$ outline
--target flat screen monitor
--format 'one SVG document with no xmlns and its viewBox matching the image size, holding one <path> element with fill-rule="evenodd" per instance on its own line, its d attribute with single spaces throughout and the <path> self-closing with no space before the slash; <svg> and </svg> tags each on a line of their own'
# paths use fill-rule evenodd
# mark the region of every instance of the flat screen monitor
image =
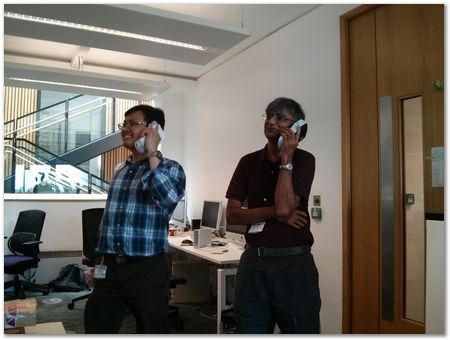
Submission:
<svg viewBox="0 0 450 340">
<path fill-rule="evenodd" d="M 201 225 L 200 223 L 201 228 L 206 228 L 219 229 L 222 215 L 222 209 L 223 209 L 221 201 L 213 201 L 205 200 L 203 203 L 203 208 L 202 212 Z"/>
<path fill-rule="evenodd" d="M 186 198 L 183 198 L 183 199 L 179 201 L 171 217 L 171 219 L 184 224 L 185 226 L 186 224 Z"/>
</svg>

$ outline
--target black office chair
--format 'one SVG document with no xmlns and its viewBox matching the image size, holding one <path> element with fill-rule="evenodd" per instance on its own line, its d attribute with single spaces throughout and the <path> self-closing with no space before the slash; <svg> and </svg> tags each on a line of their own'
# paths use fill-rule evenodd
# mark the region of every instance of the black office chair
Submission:
<svg viewBox="0 0 450 340">
<path fill-rule="evenodd" d="M 23 276 L 27 270 L 37 268 L 40 260 L 38 256 L 40 251 L 39 244 L 43 242 L 40 240 L 46 214 L 43 210 L 28 210 L 20 212 L 12 235 L 8 240 L 8 248 L 14 254 L 10 255 L 4 255 L 4 273 L 14 275 L 14 281 L 4 282 L 4 289 L 14 286 L 14 297 L 25 298 L 24 290 L 40 291 L 46 296 L 49 292 L 48 285 L 38 284 L 31 282 L 31 278 L 27 280 L 20 280 L 20 276 Z"/>
<path fill-rule="evenodd" d="M 180 330 L 184 330 L 184 324 L 179 312 L 179 307 L 171 304 L 169 304 L 168 309 L 168 318 L 169 322 L 171 321 L 175 325 L 175 329 Z M 177 285 L 182 285 L 186 284 L 187 280 L 186 278 L 173 274 L 172 267 L 172 257 L 170 253 L 168 255 L 168 259 L 170 267 L 170 271 L 171 275 L 169 285 L 170 291 L 169 296 L 171 299 L 171 291 L 177 287 Z"/>
<path fill-rule="evenodd" d="M 95 267 L 95 255 L 96 257 L 95 249 L 97 245 L 98 239 L 98 232 L 103 215 L 104 208 L 92 208 L 90 209 L 86 209 L 82 211 L 82 224 L 83 246 L 83 253 L 84 257 L 82 260 L 82 264 L 92 268 Z M 91 295 L 92 291 L 84 295 L 75 298 L 68 304 L 68 308 L 71 310 L 75 307 L 75 302 L 81 300 L 86 299 Z"/>
</svg>

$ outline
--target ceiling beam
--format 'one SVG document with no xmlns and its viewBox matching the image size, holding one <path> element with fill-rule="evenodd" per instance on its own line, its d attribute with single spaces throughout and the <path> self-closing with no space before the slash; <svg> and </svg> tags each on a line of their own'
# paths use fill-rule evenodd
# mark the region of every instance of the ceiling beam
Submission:
<svg viewBox="0 0 450 340">
<path fill-rule="evenodd" d="M 32 67 L 19 64 L 4 62 L 4 85 L 18 87 L 42 89 L 63 92 L 86 94 L 116 98 L 123 98 L 137 100 L 149 100 L 160 95 L 171 87 L 171 83 L 158 81 L 142 81 L 135 79 L 122 78 L 109 75 L 92 74 L 87 72 L 82 72 L 71 69 L 69 70 L 57 70 L 46 67 L 42 67 L 36 66 Z"/>
<path fill-rule="evenodd" d="M 84 62 L 88 53 L 90 49 L 90 48 L 82 46 L 78 49 L 78 50 L 76 54 L 72 57 L 71 62 L 71 67 L 78 70 L 82 70 Z"/>
<path fill-rule="evenodd" d="M 141 55 L 201 65 L 205 65 L 225 51 L 249 36 L 250 32 L 245 28 L 228 25 L 203 19 L 161 10 L 141 5 L 112 5 L 90 4 L 4 4 L 4 13 L 8 12 L 81 24 L 147 36 L 149 36 L 207 47 L 206 51 L 189 49 L 177 46 L 160 44 L 155 42 L 108 34 L 36 22 L 26 21 L 8 17 L 4 17 L 4 34 L 10 35 L 77 45 Z"/>
</svg>

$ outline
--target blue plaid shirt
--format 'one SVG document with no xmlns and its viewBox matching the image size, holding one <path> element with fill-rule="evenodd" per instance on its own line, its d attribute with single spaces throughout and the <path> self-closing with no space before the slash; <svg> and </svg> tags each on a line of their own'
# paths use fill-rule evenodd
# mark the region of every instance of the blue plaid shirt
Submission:
<svg viewBox="0 0 450 340">
<path fill-rule="evenodd" d="M 129 157 L 115 172 L 110 183 L 107 201 L 99 232 L 99 239 L 97 251 L 104 254 L 124 254 L 130 256 L 150 256 L 168 252 L 168 227 L 171 216 L 179 200 L 184 196 L 186 180 L 184 170 L 177 162 L 164 158 L 155 169 L 150 169 L 148 159 L 132 164 Z"/>
</svg>

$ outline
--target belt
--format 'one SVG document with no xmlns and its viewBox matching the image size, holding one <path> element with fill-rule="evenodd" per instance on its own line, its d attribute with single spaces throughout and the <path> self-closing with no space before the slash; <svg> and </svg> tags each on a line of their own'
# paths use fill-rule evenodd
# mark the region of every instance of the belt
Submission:
<svg viewBox="0 0 450 340">
<path fill-rule="evenodd" d="M 110 260 L 116 263 L 117 264 L 127 264 L 145 261 L 151 258 L 154 258 L 154 256 L 129 256 L 122 254 L 105 254 L 103 255 L 105 259 L 106 260 Z"/>
<path fill-rule="evenodd" d="M 303 245 L 287 247 L 273 248 L 262 247 L 258 247 L 247 244 L 245 247 L 252 251 L 256 251 L 259 257 L 272 257 L 289 256 L 310 253 L 312 247 L 308 245 Z"/>
</svg>

